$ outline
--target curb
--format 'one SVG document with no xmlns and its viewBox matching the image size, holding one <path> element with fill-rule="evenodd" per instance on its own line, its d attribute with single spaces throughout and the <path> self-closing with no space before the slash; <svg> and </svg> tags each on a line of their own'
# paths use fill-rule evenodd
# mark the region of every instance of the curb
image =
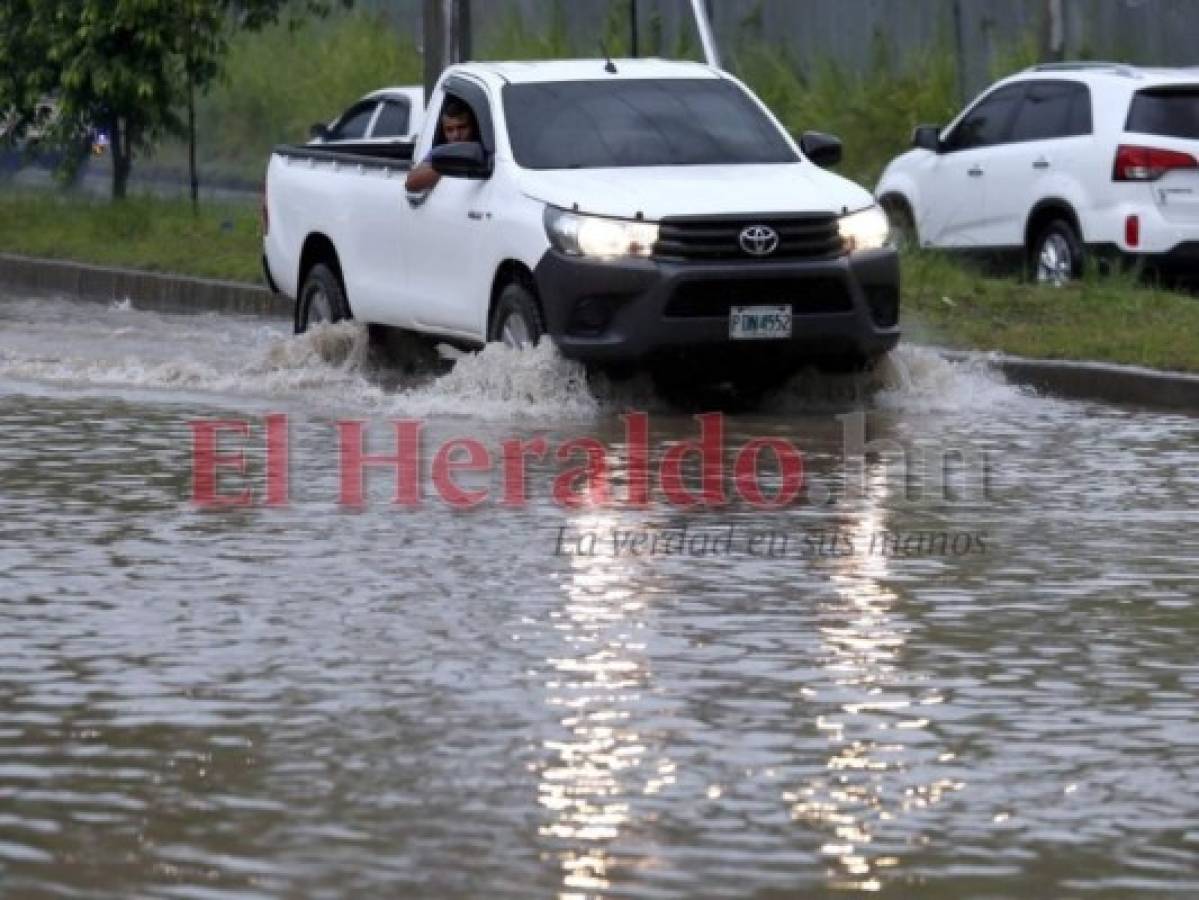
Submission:
<svg viewBox="0 0 1199 900">
<path fill-rule="evenodd" d="M 1031 359 L 984 353 L 940 349 L 943 355 L 953 360 L 982 359 L 998 370 L 1013 383 L 1032 387 L 1047 394 L 1068 399 L 1100 401 L 1113 404 L 1127 404 L 1199 414 L 1199 375 L 1167 372 L 1139 367 L 1100 363 Z"/>
<path fill-rule="evenodd" d="M 245 283 L 164 274 L 132 269 L 102 266 L 0 253 L 0 284 L 8 288 L 44 294 L 63 294 L 89 300 L 108 301 L 130 299 L 138 309 L 180 313 L 212 312 L 291 318 L 292 306 L 290 300 L 273 294 L 264 287 Z"/>
</svg>

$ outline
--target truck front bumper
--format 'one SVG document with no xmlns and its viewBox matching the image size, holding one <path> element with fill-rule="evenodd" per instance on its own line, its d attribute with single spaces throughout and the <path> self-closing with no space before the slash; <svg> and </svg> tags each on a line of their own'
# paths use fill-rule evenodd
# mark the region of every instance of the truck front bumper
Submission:
<svg viewBox="0 0 1199 900">
<path fill-rule="evenodd" d="M 608 261 L 572 257 L 550 250 L 534 272 L 548 330 L 563 355 L 589 363 L 620 365 L 647 363 L 660 356 L 696 355 L 734 363 L 749 359 L 796 366 L 836 358 L 872 359 L 894 348 L 899 340 L 900 273 L 898 255 L 892 248 L 823 260 L 680 262 L 639 259 Z M 791 340 L 735 341 L 730 338 L 730 309 L 735 306 L 762 306 L 791 305 L 794 314 Z"/>
</svg>

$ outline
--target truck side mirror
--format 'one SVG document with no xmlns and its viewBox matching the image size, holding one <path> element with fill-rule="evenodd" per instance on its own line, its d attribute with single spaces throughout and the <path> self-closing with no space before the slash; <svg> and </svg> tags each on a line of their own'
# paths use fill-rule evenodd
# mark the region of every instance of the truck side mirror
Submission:
<svg viewBox="0 0 1199 900">
<path fill-rule="evenodd" d="M 936 125 L 923 125 L 915 128 L 912 137 L 912 147 L 936 153 L 940 153 L 942 149 L 940 135 L 943 127 Z"/>
<path fill-rule="evenodd" d="M 804 154 L 815 164 L 823 168 L 829 168 L 837 165 L 842 161 L 843 153 L 843 145 L 841 140 L 834 136 L 818 132 L 805 132 L 800 140 L 800 144 Z"/>
<path fill-rule="evenodd" d="M 479 180 L 491 178 L 493 167 L 481 144 L 474 142 L 443 144 L 433 150 L 430 161 L 434 170 L 445 177 Z"/>
<path fill-rule="evenodd" d="M 328 140 L 330 136 L 330 131 L 328 127 L 325 123 L 316 123 L 311 126 L 309 130 L 310 139 L 315 140 Z"/>
</svg>

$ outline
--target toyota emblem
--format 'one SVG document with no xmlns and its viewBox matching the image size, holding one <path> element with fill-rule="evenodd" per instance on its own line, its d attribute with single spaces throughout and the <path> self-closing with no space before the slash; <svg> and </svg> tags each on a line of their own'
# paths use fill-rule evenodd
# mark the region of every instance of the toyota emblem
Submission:
<svg viewBox="0 0 1199 900">
<path fill-rule="evenodd" d="M 774 254 L 778 249 L 780 242 L 779 234 L 773 228 L 758 225 L 745 228 L 740 235 L 740 245 L 744 252 L 754 257 L 765 257 Z"/>
</svg>

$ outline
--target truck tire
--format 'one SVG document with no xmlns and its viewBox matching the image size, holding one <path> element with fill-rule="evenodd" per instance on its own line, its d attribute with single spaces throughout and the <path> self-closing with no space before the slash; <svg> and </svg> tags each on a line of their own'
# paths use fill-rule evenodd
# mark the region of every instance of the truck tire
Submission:
<svg viewBox="0 0 1199 900">
<path fill-rule="evenodd" d="M 305 333 L 312 325 L 336 323 L 350 318 L 349 309 L 345 294 L 338 277 L 326 264 L 318 263 L 309 270 L 301 290 L 297 308 L 296 325 L 295 329 L 297 334 Z"/>
<path fill-rule="evenodd" d="M 1045 225 L 1039 232 L 1029 250 L 1029 265 L 1030 273 L 1038 283 L 1061 286 L 1080 277 L 1083 271 L 1085 249 L 1073 226 L 1065 219 L 1054 219 Z"/>
<path fill-rule="evenodd" d="M 513 349 L 526 349 L 536 346 L 545 333 L 545 328 L 537 301 L 530 289 L 523 284 L 514 282 L 506 286 L 501 293 L 495 308 L 488 337 L 491 342 L 502 343 Z"/>
</svg>

